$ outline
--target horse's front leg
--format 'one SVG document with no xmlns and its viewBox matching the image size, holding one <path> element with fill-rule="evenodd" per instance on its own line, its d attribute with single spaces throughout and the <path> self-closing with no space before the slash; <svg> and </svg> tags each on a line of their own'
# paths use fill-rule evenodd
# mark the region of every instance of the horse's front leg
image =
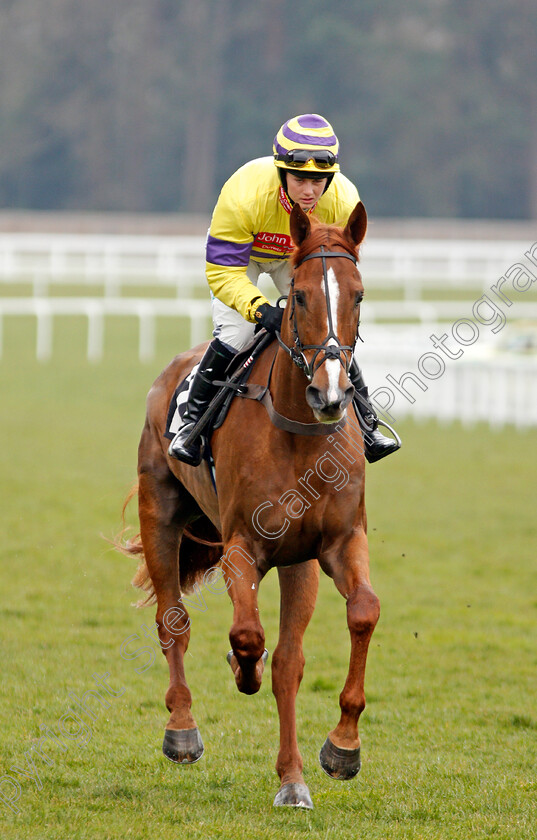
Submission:
<svg viewBox="0 0 537 840">
<path fill-rule="evenodd" d="M 272 688 L 277 702 L 280 724 L 280 746 L 276 767 L 282 785 L 274 800 L 274 806 L 287 805 L 308 808 L 313 807 L 309 792 L 302 775 L 303 763 L 297 744 L 295 700 L 302 679 L 305 660 L 302 647 L 303 635 L 314 611 L 319 583 L 319 566 L 316 559 L 295 566 L 278 569 L 281 593 L 280 606 L 280 625 L 279 640 L 272 659 Z"/>
<path fill-rule="evenodd" d="M 347 602 L 347 622 L 351 639 L 351 646 L 349 672 L 340 699 L 341 716 L 339 723 L 329 734 L 320 752 L 320 764 L 327 774 L 336 779 L 350 779 L 360 771 L 360 739 L 358 731 L 358 720 L 365 707 L 364 685 L 366 661 L 369 643 L 380 614 L 379 601 L 371 586 L 369 578 L 369 559 L 367 539 L 364 528 L 359 528 L 345 544 L 332 547 L 320 560 L 322 569 L 333 578 L 336 586 Z"/>
<path fill-rule="evenodd" d="M 258 569 L 251 547 L 242 537 L 235 535 L 226 545 L 226 550 L 223 556 L 222 569 L 228 592 L 234 607 L 233 620 L 229 635 L 232 650 L 228 655 L 228 660 L 233 671 L 238 689 L 245 694 L 254 694 L 259 690 L 266 659 L 264 631 L 259 618 L 258 601 L 258 588 L 263 575 Z"/>
</svg>

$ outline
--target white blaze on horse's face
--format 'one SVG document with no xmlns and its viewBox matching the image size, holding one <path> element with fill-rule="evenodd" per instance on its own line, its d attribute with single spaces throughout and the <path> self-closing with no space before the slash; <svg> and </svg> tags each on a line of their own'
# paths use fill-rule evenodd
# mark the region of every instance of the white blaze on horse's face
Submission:
<svg viewBox="0 0 537 840">
<path fill-rule="evenodd" d="M 318 302 L 316 309 L 318 321 L 315 328 L 315 340 L 310 341 L 315 351 L 312 361 L 313 365 L 313 377 L 310 384 L 306 389 L 306 399 L 316 419 L 323 423 L 337 423 L 343 416 L 354 395 L 354 388 L 349 378 L 346 368 L 348 359 L 338 331 L 347 327 L 347 317 L 345 311 L 346 283 L 341 287 L 336 275 L 337 267 L 326 267 L 326 276 L 322 276 L 320 283 L 321 296 L 317 290 L 312 290 L 313 296 Z M 321 343 L 325 348 L 336 347 L 340 350 L 331 357 L 324 352 Z M 325 326 L 326 336 L 322 337 L 321 326 L 324 320 Z M 325 306 L 323 311 L 322 307 L 323 299 Z"/>
<path fill-rule="evenodd" d="M 328 299 L 327 304 L 327 334 L 330 330 L 328 315 L 328 308 L 329 306 L 332 318 L 332 326 L 334 334 L 338 336 L 338 317 L 339 286 L 335 274 L 334 270 L 331 266 L 327 272 Z M 328 402 L 332 403 L 338 401 L 339 385 L 339 380 L 341 369 L 341 364 L 339 360 L 335 359 L 330 359 L 325 362 L 328 379 L 328 389 L 327 394 Z M 327 343 L 337 345 L 335 339 L 331 338 Z M 322 282 L 322 289 L 326 295 L 324 282 Z"/>
</svg>

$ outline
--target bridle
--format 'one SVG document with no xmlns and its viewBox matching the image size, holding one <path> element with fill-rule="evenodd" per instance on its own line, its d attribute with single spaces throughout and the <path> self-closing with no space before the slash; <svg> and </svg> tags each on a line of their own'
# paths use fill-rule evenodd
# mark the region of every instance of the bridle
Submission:
<svg viewBox="0 0 537 840">
<path fill-rule="evenodd" d="M 324 246 L 321 246 L 321 250 L 305 256 L 294 268 L 298 268 L 308 260 L 318 258 L 322 259 L 323 280 L 327 305 L 328 325 L 328 334 L 321 344 L 304 345 L 299 337 L 296 315 L 294 280 L 294 274 L 291 281 L 292 306 L 290 316 L 292 323 L 292 333 L 295 339 L 293 347 L 286 346 L 279 332 L 275 334 L 280 345 L 289 355 L 294 363 L 303 370 L 308 380 L 312 380 L 315 373 L 324 362 L 331 359 L 337 359 L 348 374 L 350 367 L 355 345 L 342 345 L 338 337 L 334 332 L 328 284 L 328 278 L 326 262 L 327 258 L 345 258 L 351 260 L 356 267 L 358 258 L 348 253 L 344 252 L 325 251 Z M 308 350 L 316 350 L 309 364 L 304 353 Z M 325 355 L 318 361 L 320 353 Z M 336 343 L 329 344 L 330 340 Z"/>
</svg>

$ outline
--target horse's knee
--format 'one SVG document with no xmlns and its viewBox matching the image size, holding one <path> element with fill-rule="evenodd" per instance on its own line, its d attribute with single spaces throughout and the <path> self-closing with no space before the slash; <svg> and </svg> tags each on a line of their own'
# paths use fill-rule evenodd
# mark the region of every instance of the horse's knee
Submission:
<svg viewBox="0 0 537 840">
<path fill-rule="evenodd" d="M 291 670 L 298 672 L 301 677 L 305 664 L 305 658 L 302 649 L 294 645 L 284 646 L 279 643 L 272 656 L 272 666 L 273 670 L 280 672 Z"/>
<path fill-rule="evenodd" d="M 305 662 L 305 658 L 302 650 L 278 645 L 272 656 L 272 685 L 273 693 L 276 694 L 281 690 L 293 686 L 296 693 L 303 677 Z"/>
<path fill-rule="evenodd" d="M 248 659 L 256 661 L 260 659 L 264 652 L 265 648 L 265 638 L 263 630 L 259 625 L 253 626 L 246 626 L 244 625 L 240 627 L 232 626 L 229 636 L 230 642 L 234 652 L 238 659 Z"/>
<path fill-rule="evenodd" d="M 371 634 L 377 624 L 380 613 L 380 601 L 370 585 L 363 584 L 352 593 L 347 602 L 347 620 L 350 631 L 362 634 Z"/>
</svg>

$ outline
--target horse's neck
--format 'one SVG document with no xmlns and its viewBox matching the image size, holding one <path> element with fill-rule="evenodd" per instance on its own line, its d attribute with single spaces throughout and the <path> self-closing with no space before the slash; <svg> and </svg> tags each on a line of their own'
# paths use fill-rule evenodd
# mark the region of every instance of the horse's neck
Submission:
<svg viewBox="0 0 537 840">
<path fill-rule="evenodd" d="M 311 409 L 306 400 L 305 392 L 308 382 L 304 373 L 281 349 L 276 358 L 272 374 L 270 389 L 273 403 L 275 410 L 289 419 L 304 423 L 312 423 L 316 421 Z"/>
</svg>

